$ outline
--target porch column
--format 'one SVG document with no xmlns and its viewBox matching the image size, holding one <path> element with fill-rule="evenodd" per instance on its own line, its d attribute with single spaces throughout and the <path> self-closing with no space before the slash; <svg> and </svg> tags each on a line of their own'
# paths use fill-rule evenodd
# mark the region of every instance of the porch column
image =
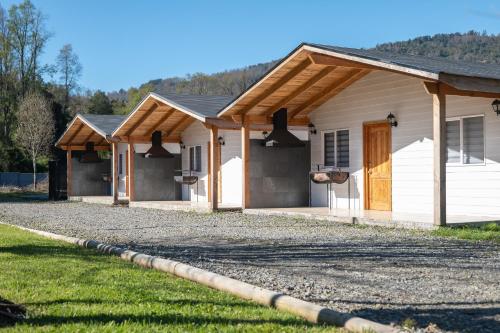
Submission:
<svg viewBox="0 0 500 333">
<path fill-rule="evenodd" d="M 220 146 L 218 142 L 218 128 L 212 125 L 210 128 L 210 178 L 210 202 L 212 210 L 218 210 L 218 176 L 220 167 L 218 158 Z"/>
<path fill-rule="evenodd" d="M 71 148 L 68 148 L 67 151 L 67 194 L 68 200 L 72 193 L 72 153 Z"/>
<path fill-rule="evenodd" d="M 242 120 L 241 135 L 242 143 L 241 141 L 242 149 L 242 209 L 250 208 L 251 197 L 250 196 L 250 172 L 249 168 L 250 156 L 250 125 L 247 117 L 243 115 Z"/>
<path fill-rule="evenodd" d="M 126 176 L 128 176 L 129 196 L 129 200 L 130 202 L 135 200 L 135 179 L 134 175 L 135 171 L 135 157 L 134 144 L 130 142 L 128 144 L 128 158 L 129 164 L 128 162 L 129 167 L 128 170 L 129 174 Z"/>
<path fill-rule="evenodd" d="M 434 225 L 442 226 L 446 226 L 446 144 L 446 95 L 439 91 L 439 86 L 438 84 L 436 93 L 432 93 L 433 103 L 433 135 L 434 183 L 434 215 L 433 219 Z"/>
<path fill-rule="evenodd" d="M 112 144 L 112 153 L 113 161 L 112 165 L 113 167 L 112 174 L 113 192 L 112 190 L 113 196 L 113 201 L 115 205 L 118 201 L 118 145 L 115 141 Z"/>
</svg>

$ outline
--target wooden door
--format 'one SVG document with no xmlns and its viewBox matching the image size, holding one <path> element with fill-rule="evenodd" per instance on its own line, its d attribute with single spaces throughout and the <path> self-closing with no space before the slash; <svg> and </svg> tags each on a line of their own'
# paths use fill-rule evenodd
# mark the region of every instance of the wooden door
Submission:
<svg viewBox="0 0 500 333">
<path fill-rule="evenodd" d="M 391 125 L 385 122 L 369 124 L 364 124 L 364 161 L 365 209 L 388 211 L 392 210 L 392 172 L 391 149 L 392 144 L 391 139 Z"/>
</svg>

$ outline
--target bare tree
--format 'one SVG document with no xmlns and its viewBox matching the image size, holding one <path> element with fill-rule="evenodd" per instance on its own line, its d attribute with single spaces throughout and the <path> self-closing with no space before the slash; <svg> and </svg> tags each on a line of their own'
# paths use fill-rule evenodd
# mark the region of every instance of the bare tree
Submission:
<svg viewBox="0 0 500 333">
<path fill-rule="evenodd" d="M 32 160 L 33 170 L 33 188 L 36 189 L 36 161 L 41 155 L 49 152 L 54 133 L 55 124 L 49 101 L 45 97 L 38 93 L 28 93 L 21 102 L 18 114 L 18 126 L 16 139 L 18 143 L 30 156 Z"/>
<path fill-rule="evenodd" d="M 60 79 L 63 86 L 65 95 L 63 108 L 66 109 L 69 105 L 69 99 L 70 95 L 74 90 L 77 86 L 77 82 L 81 75 L 82 69 L 78 56 L 73 51 L 72 44 L 65 44 L 59 52 L 57 59 L 57 68 L 60 74 Z"/>
</svg>

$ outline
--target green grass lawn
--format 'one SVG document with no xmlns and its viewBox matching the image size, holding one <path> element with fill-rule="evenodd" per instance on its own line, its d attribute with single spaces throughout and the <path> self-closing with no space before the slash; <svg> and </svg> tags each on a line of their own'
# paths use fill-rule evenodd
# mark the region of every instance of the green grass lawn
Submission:
<svg viewBox="0 0 500 333">
<path fill-rule="evenodd" d="M 182 332 L 189 331 L 212 332 L 230 331 L 247 332 L 299 332 L 307 330 L 312 332 L 337 331 L 331 327 L 311 325 L 294 316 L 238 299 L 229 295 L 156 271 L 143 269 L 118 259 L 68 244 L 51 240 L 0 224 L 0 297 L 26 306 L 29 318 L 12 326 L 6 326 L 0 330 L 8 332 L 90 332 Z"/>
<path fill-rule="evenodd" d="M 450 227 L 442 227 L 432 231 L 432 234 L 436 236 L 447 237 L 451 237 L 460 239 L 473 240 L 485 240 L 492 241 L 500 243 L 500 226 L 496 223 L 489 223 L 476 227 L 472 226 Z"/>
</svg>

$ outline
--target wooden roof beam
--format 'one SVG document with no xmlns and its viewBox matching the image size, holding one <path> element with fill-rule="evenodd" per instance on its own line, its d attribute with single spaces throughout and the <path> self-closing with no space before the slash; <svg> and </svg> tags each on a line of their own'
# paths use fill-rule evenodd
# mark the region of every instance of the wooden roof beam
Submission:
<svg viewBox="0 0 500 333">
<path fill-rule="evenodd" d="M 255 115 L 250 116 L 245 116 L 245 117 L 250 125 L 272 125 L 272 118 L 267 116 Z M 298 118 L 289 119 L 288 124 L 290 126 L 307 126 L 310 122 L 309 117 L 302 117 Z M 243 120 L 243 116 L 237 116 L 232 116 L 234 122 L 241 126 Z"/>
<path fill-rule="evenodd" d="M 96 143 L 96 147 L 97 146 L 103 145 L 106 141 L 107 142 L 106 138 L 102 138 L 99 142 Z"/>
<path fill-rule="evenodd" d="M 267 110 L 261 113 L 261 115 L 270 116 L 275 112 L 286 105 L 289 102 L 307 90 L 319 81 L 336 69 L 336 66 L 328 66 L 323 69 L 312 77 L 310 79 L 300 86 L 290 94 L 279 101 L 272 106 Z"/>
<path fill-rule="evenodd" d="M 318 65 L 331 66 L 348 67 L 362 69 L 380 69 L 375 66 L 370 65 L 357 62 L 350 60 L 338 58 L 331 56 L 323 54 L 313 53 L 309 55 L 311 62 Z"/>
<path fill-rule="evenodd" d="M 308 100 L 288 114 L 288 118 L 293 118 L 302 113 L 308 113 L 318 106 L 322 104 L 327 100 L 333 97 L 339 93 L 344 89 L 365 75 L 369 73 L 369 70 L 354 69 L 351 71 L 341 79 L 335 81 L 327 87 L 317 94 Z"/>
<path fill-rule="evenodd" d="M 446 95 L 451 95 L 471 97 L 496 98 L 500 98 L 500 93 L 482 92 L 466 90 L 460 90 L 444 83 L 425 81 L 422 82 L 427 93 L 432 95 L 437 94 L 440 92 Z"/>
<path fill-rule="evenodd" d="M 252 100 L 252 101 L 245 107 L 236 113 L 240 115 L 245 114 L 267 98 L 292 79 L 300 73 L 305 69 L 312 63 L 310 58 L 305 58 L 302 62 L 287 73 L 263 92 Z"/>
<path fill-rule="evenodd" d="M 79 150 L 81 151 L 86 149 L 85 145 L 61 145 L 60 148 L 64 150 Z M 108 145 L 96 145 L 95 147 L 94 145 L 94 150 L 99 151 L 103 151 L 110 150 L 112 146 Z"/>
<path fill-rule="evenodd" d="M 191 118 L 189 115 L 184 115 L 179 121 L 172 126 L 172 128 L 166 131 L 167 137 L 169 136 L 177 130 L 182 130 L 181 127 L 181 126 Z"/>
<path fill-rule="evenodd" d="M 120 142 L 127 143 L 151 143 L 152 139 L 151 136 L 132 136 L 128 137 L 122 137 L 120 141 Z M 162 136 L 162 142 L 165 143 L 177 143 L 181 141 L 181 138 L 178 136 L 173 136 L 165 137 L 167 136 Z"/>
<path fill-rule="evenodd" d="M 93 137 L 95 133 L 92 129 L 91 132 L 85 139 L 84 139 L 82 144 L 85 145 L 86 145 L 86 144 L 92 137 L 92 135 Z"/>
<path fill-rule="evenodd" d="M 169 108 L 165 113 L 157 122 L 146 131 L 145 135 L 147 136 L 151 136 L 153 132 L 163 125 L 164 122 L 174 113 L 176 109 L 172 108 Z"/>
<path fill-rule="evenodd" d="M 129 136 L 146 120 L 158 107 L 159 106 L 158 103 L 156 103 L 146 111 L 139 119 L 125 134 L 125 136 Z"/>
<path fill-rule="evenodd" d="M 76 130 L 70 137 L 66 142 L 66 145 L 70 143 L 71 143 L 71 142 L 79 133 L 83 128 L 84 127 L 84 123 L 82 121 L 79 126 L 78 126 Z"/>
</svg>

